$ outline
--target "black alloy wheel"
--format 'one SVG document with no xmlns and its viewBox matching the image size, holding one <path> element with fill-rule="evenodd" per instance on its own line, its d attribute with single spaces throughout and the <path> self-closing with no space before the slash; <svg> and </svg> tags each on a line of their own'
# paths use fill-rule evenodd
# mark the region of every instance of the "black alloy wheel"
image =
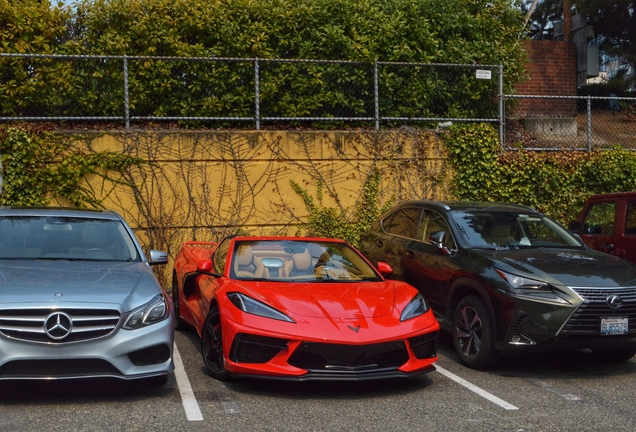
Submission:
<svg viewBox="0 0 636 432">
<path fill-rule="evenodd" d="M 180 301 L 178 283 L 176 274 L 173 274 L 172 281 L 171 297 L 173 304 L 174 314 L 175 330 L 187 330 L 190 326 L 181 318 L 180 311 Z"/>
<path fill-rule="evenodd" d="M 201 342 L 201 351 L 206 371 L 214 378 L 221 381 L 226 381 L 230 379 L 229 373 L 225 370 L 224 365 L 223 342 L 222 335 L 221 318 L 218 306 L 214 305 L 210 310 L 205 320 L 202 333 Z"/>
<path fill-rule="evenodd" d="M 476 296 L 469 296 L 461 300 L 455 310 L 452 326 L 453 343 L 462 363 L 467 366 L 476 369 L 485 369 L 494 365 L 498 362 L 499 358 L 494 345 L 494 328 L 492 321 L 482 300 Z"/>
</svg>

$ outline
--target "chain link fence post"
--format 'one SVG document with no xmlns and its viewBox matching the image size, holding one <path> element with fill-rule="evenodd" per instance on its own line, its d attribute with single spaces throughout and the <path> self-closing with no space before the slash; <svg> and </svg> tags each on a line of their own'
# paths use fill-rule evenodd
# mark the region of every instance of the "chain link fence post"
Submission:
<svg viewBox="0 0 636 432">
<path fill-rule="evenodd" d="M 505 123 L 504 100 L 503 73 L 503 64 L 500 63 L 498 69 L 498 76 L 499 84 L 498 89 L 499 93 L 498 97 L 499 101 L 499 135 L 501 151 L 505 149 Z"/>
<path fill-rule="evenodd" d="M 592 133 L 591 126 L 592 128 L 591 121 L 591 109 L 592 111 L 591 103 L 591 99 L 590 95 L 588 95 L 587 100 L 587 151 L 591 153 L 592 145 Z"/>
<path fill-rule="evenodd" d="M 376 60 L 374 63 L 374 106 L 375 126 L 376 130 L 379 130 L 380 119 L 379 108 L 379 96 L 378 73 L 378 63 Z"/>
<path fill-rule="evenodd" d="M 256 58 L 254 62 L 255 67 L 254 71 L 255 75 L 255 126 L 256 130 L 260 130 L 260 77 L 259 62 Z"/>
<path fill-rule="evenodd" d="M 129 94 L 128 71 L 128 58 L 124 53 L 123 62 L 124 84 L 125 113 L 126 130 L 130 129 L 130 105 Z"/>
</svg>

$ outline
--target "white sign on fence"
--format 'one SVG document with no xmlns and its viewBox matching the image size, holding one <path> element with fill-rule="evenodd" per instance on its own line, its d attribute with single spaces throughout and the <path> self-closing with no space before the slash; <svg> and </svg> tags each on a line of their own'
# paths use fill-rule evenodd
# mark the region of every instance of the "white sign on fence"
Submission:
<svg viewBox="0 0 636 432">
<path fill-rule="evenodd" d="M 476 70 L 476 78 L 479 79 L 485 79 L 489 80 L 492 78 L 492 74 L 490 70 Z"/>
</svg>

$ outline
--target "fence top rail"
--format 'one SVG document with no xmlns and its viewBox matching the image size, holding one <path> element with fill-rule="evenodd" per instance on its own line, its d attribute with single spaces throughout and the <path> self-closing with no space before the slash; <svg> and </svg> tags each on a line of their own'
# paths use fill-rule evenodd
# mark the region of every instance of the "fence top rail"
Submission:
<svg viewBox="0 0 636 432">
<path fill-rule="evenodd" d="M 87 55 L 65 54 L 38 54 L 16 53 L 0 53 L 0 57 L 27 58 L 46 58 L 69 59 L 100 59 L 121 60 L 125 59 L 130 60 L 153 60 L 208 61 L 259 62 L 284 63 L 312 63 L 366 65 L 373 64 L 368 62 L 345 60 L 294 59 L 243 58 L 223 57 L 196 57 L 174 56 L 154 56 L 122 55 Z M 442 63 L 404 62 L 396 62 L 376 61 L 375 64 L 382 65 L 434 66 L 452 67 L 491 68 L 499 68 L 499 65 L 472 64 Z"/>
<path fill-rule="evenodd" d="M 502 98 L 507 99 L 570 99 L 589 100 L 587 99 L 596 100 L 632 100 L 636 101 L 636 97 L 630 97 L 608 96 L 569 96 L 547 95 L 513 95 L 507 94 L 502 96 Z"/>
</svg>

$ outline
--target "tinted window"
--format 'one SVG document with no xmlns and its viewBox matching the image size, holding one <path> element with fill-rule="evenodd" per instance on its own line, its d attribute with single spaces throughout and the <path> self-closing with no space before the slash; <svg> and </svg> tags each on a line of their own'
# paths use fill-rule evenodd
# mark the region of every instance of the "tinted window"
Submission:
<svg viewBox="0 0 636 432">
<path fill-rule="evenodd" d="M 125 227 L 120 221 L 103 219 L 50 216 L 12 216 L 0 218 L 0 259 L 60 259 L 110 261 L 140 261 L 140 256 L 132 239 Z"/>
<path fill-rule="evenodd" d="M 566 230 L 554 221 L 540 214 L 528 214 L 512 211 L 456 211 L 451 214 L 459 228 L 459 232 L 471 247 L 480 248 L 515 248 L 582 247 L 581 243 Z"/>
<path fill-rule="evenodd" d="M 630 201 L 627 206 L 625 226 L 624 234 L 628 235 L 636 235 L 636 201 Z"/>
<path fill-rule="evenodd" d="M 595 234 L 612 235 L 614 231 L 614 225 L 616 210 L 616 202 L 601 202 L 597 203 L 593 203 L 589 208 L 583 222 L 583 233 L 590 234 Z"/>
<path fill-rule="evenodd" d="M 421 240 L 426 242 L 431 235 L 437 232 L 442 231 L 446 233 L 445 242 L 445 246 L 450 249 L 455 249 L 455 242 L 449 227 L 443 216 L 433 211 L 426 210 L 422 218 L 420 226 Z"/>
<path fill-rule="evenodd" d="M 388 224 L 384 224 L 385 231 L 391 234 L 404 237 L 416 239 L 417 228 L 419 224 L 421 209 L 419 208 L 403 208 L 396 212 Z"/>
</svg>

